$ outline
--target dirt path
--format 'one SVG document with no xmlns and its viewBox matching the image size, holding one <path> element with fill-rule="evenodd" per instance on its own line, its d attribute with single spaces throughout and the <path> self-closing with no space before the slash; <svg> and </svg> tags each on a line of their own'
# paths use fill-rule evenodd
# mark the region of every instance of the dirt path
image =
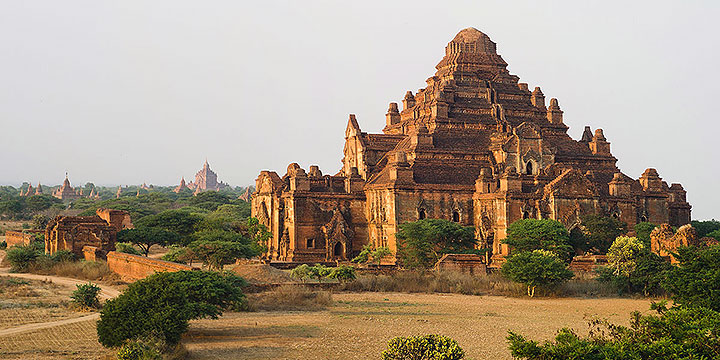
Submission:
<svg viewBox="0 0 720 360">
<path fill-rule="evenodd" d="M 4 336 L 31 331 L 48 328 L 69 324 L 91 320 L 95 320 L 99 319 L 100 315 L 99 313 L 91 313 L 91 314 L 77 318 L 46 322 L 26 324 L 12 328 L 0 330 L 0 336 Z"/>
<path fill-rule="evenodd" d="M 100 313 L 90 313 L 88 315 L 76 318 L 54 321 L 27 324 L 11 328 L 0 330 L 0 336 L 6 336 L 31 331 L 48 328 L 91 320 L 96 320 L 100 318 Z M 64 286 L 75 287 L 75 285 L 87 283 L 87 281 L 70 278 L 48 275 L 43 275 L 23 273 L 10 273 L 8 268 L 0 268 L 0 276 L 20 278 L 32 280 L 49 281 Z M 104 300 L 111 299 L 119 296 L 121 292 L 114 288 L 105 285 L 97 284 L 101 290 L 99 297 Z M 5 251 L 0 251 L 0 263 L 5 255 Z"/>
<path fill-rule="evenodd" d="M 10 273 L 8 268 L 0 268 L 0 276 L 13 277 L 34 280 L 47 281 L 51 281 L 56 284 L 73 287 L 79 284 L 84 284 L 89 281 L 56 276 L 22 273 Z M 100 298 L 103 300 L 111 299 L 120 295 L 120 291 L 114 288 L 101 284 L 97 284 L 101 289 Z"/>
</svg>

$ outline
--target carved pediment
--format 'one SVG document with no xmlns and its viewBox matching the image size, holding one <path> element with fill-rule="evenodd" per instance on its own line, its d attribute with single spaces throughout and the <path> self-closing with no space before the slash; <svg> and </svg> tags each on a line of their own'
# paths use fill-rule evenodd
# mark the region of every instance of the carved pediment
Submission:
<svg viewBox="0 0 720 360">
<path fill-rule="evenodd" d="M 541 139 L 541 130 L 538 125 L 528 122 L 524 122 L 514 129 L 514 133 L 519 137 L 525 139 Z"/>
<path fill-rule="evenodd" d="M 556 197 L 579 198 L 592 198 L 598 196 L 598 192 L 594 184 L 578 170 L 574 169 L 567 169 L 559 176 L 545 186 L 545 192 L 548 196 L 551 194 Z"/>
</svg>

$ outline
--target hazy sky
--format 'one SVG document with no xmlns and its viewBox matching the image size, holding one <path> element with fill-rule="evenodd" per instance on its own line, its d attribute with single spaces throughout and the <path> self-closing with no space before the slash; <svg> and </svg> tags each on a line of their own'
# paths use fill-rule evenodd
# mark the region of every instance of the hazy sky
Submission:
<svg viewBox="0 0 720 360">
<path fill-rule="evenodd" d="M 325 174 L 339 171 L 348 113 L 355 113 L 363 131 L 380 132 L 389 101 L 399 102 L 406 91 L 421 88 L 444 53 L 444 46 L 464 27 L 475 27 L 489 35 L 512 72 L 532 88 L 540 85 L 547 98 L 557 97 L 572 137 L 579 138 L 585 125 L 603 128 L 621 170 L 635 179 L 648 167 L 655 167 L 664 181 L 683 183 L 693 208 L 693 218 L 720 218 L 718 118 L 720 2 L 716 1 L 290 1 L 137 1 L 1 0 L 0 15 L 0 184 L 17 185 L 24 181 L 59 184 L 68 170 L 72 184 L 177 184 L 181 176 L 191 179 L 207 157 L 221 179 L 233 185 L 251 185 L 261 169 L 273 169 L 283 176 L 288 163 L 317 164 Z"/>
</svg>

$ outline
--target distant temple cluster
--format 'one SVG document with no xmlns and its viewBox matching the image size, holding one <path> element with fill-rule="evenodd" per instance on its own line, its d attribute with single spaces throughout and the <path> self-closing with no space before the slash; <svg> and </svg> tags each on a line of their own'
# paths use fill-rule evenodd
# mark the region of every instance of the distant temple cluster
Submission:
<svg viewBox="0 0 720 360">
<path fill-rule="evenodd" d="M 53 190 L 51 195 L 56 198 L 63 200 L 72 201 L 82 198 L 99 199 L 100 197 L 94 186 L 86 197 L 82 188 L 73 188 L 70 183 L 67 173 L 65 179 L 61 186 Z M 20 196 L 44 195 L 42 184 L 38 183 L 37 187 L 34 189 L 30 183 L 26 188 L 20 190 Z"/>
<path fill-rule="evenodd" d="M 414 94 L 408 90 L 402 101 L 402 109 L 394 102 L 389 104 L 383 133 L 373 134 L 362 131 L 354 115 L 348 119 L 341 170 L 335 175 L 324 175 L 316 165 L 306 171 L 294 162 L 282 176 L 273 171 L 262 171 L 256 181 L 256 190 L 252 196 L 252 214 L 272 232 L 265 258 L 273 261 L 314 262 L 351 259 L 367 244 L 397 250 L 395 234 L 402 223 L 429 218 L 443 219 L 474 227 L 481 248 L 491 248 L 491 267 L 500 264 L 509 253 L 508 245 L 502 243 L 510 224 L 521 219 L 556 219 L 572 230 L 584 215 L 595 214 L 616 217 L 631 226 L 642 221 L 679 226 L 689 223 L 691 207 L 681 184 L 668 184 L 650 167 L 636 180 L 620 172 L 602 129 L 585 128 L 580 140 L 570 138 L 557 98 L 547 102 L 539 86 L 532 90 L 507 70 L 507 64 L 496 51 L 496 45 L 488 36 L 473 28 L 462 30 L 447 46 L 443 58 L 437 65 L 435 74 L 426 80 L 427 86 Z"/>
<path fill-rule="evenodd" d="M 218 191 L 229 187 L 230 186 L 222 181 L 218 182 L 217 174 L 211 170 L 207 160 L 206 160 L 201 170 L 196 173 L 195 180 L 187 184 L 183 176 L 179 185 L 173 190 L 176 194 L 186 190 L 194 191 L 194 195 L 204 191 Z"/>
</svg>

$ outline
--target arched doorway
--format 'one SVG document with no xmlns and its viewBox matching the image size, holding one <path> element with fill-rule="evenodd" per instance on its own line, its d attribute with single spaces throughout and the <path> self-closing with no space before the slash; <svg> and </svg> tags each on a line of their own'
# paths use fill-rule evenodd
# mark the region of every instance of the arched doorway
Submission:
<svg viewBox="0 0 720 360">
<path fill-rule="evenodd" d="M 425 219 L 426 217 L 426 213 L 424 209 L 419 209 L 418 212 L 418 219 L 421 220 Z"/>
<path fill-rule="evenodd" d="M 344 254 L 343 244 L 339 242 L 334 245 L 333 252 L 334 257 L 338 258 L 343 257 L 343 252 Z"/>
<path fill-rule="evenodd" d="M 460 215 L 458 211 L 453 211 L 452 216 L 452 221 L 455 222 L 460 222 Z"/>
<path fill-rule="evenodd" d="M 526 165 L 526 174 L 528 175 L 532 175 L 534 172 L 533 165 L 532 161 L 528 161 Z"/>
</svg>

